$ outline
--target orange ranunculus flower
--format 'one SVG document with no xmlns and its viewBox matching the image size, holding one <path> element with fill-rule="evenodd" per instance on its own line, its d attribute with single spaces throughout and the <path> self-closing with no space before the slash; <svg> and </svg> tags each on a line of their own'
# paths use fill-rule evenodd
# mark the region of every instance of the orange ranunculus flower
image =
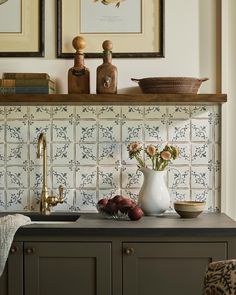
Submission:
<svg viewBox="0 0 236 295">
<path fill-rule="evenodd" d="M 162 151 L 160 155 L 162 159 L 167 161 L 171 159 L 172 156 L 170 152 L 168 151 Z"/>
<path fill-rule="evenodd" d="M 130 144 L 129 147 L 129 151 L 132 152 L 136 152 L 140 150 L 142 146 L 141 145 L 141 144 L 137 142 L 134 142 Z"/>
<path fill-rule="evenodd" d="M 148 147 L 147 145 L 146 151 L 148 155 L 152 157 L 156 154 L 157 148 L 153 145 L 149 145 Z"/>
</svg>

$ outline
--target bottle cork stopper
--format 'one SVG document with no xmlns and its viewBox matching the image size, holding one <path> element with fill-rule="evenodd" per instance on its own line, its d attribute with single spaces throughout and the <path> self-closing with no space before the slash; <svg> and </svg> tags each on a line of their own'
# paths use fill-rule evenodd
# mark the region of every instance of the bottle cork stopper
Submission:
<svg viewBox="0 0 236 295">
<path fill-rule="evenodd" d="M 77 36 L 73 39 L 72 44 L 73 46 L 76 51 L 76 53 L 82 53 L 86 45 L 85 39 L 84 38 L 80 36 Z"/>
<path fill-rule="evenodd" d="M 102 45 L 102 46 L 105 52 L 106 51 L 111 51 L 113 47 L 112 41 L 108 40 L 105 40 Z"/>
</svg>

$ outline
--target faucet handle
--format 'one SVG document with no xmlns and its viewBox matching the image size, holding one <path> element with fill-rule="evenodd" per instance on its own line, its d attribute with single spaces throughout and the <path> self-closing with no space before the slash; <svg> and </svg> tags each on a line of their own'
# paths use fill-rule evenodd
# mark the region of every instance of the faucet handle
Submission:
<svg viewBox="0 0 236 295">
<path fill-rule="evenodd" d="M 64 193 L 64 188 L 61 184 L 58 189 L 59 189 L 59 202 L 62 203 L 64 202 L 63 191 Z"/>
</svg>

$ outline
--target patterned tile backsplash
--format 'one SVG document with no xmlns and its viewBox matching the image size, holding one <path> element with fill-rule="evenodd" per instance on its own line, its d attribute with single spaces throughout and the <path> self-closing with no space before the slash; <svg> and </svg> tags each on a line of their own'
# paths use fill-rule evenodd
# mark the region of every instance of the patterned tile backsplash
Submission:
<svg viewBox="0 0 236 295">
<path fill-rule="evenodd" d="M 167 180 L 172 200 L 207 200 L 207 211 L 218 211 L 220 195 L 220 190 L 221 110 L 219 105 L 206 106 L 98 106 L 12 106 L 0 107 L 0 211 L 39 210 L 39 201 L 42 184 L 42 160 L 36 157 L 37 138 L 42 131 L 46 133 L 48 157 L 48 185 L 52 194 L 58 194 L 58 187 L 61 183 L 65 188 L 66 203 L 57 206 L 54 210 L 73 211 L 94 211 L 97 201 L 104 196 L 108 197 L 120 194 L 136 199 L 142 183 L 142 174 L 137 170 L 136 161 L 128 159 L 127 145 L 132 141 L 138 141 L 146 145 L 151 143 L 163 147 L 167 142 L 180 147 L 180 157 L 169 166 Z"/>
</svg>

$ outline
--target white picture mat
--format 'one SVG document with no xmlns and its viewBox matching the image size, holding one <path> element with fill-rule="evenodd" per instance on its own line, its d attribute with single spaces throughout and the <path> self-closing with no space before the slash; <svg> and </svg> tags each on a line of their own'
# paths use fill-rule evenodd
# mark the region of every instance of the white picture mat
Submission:
<svg viewBox="0 0 236 295">
<path fill-rule="evenodd" d="M 141 33 L 142 29 L 142 13 L 141 0 L 126 0 L 121 2 L 118 8 L 115 3 L 111 3 L 105 6 L 101 1 L 94 2 L 93 0 L 81 0 L 80 7 L 80 27 L 81 33 Z"/>
<path fill-rule="evenodd" d="M 0 5 L 0 33 L 20 33 L 22 30 L 22 20 L 21 16 L 22 14 L 21 10 L 22 6 L 21 0 L 9 0 L 4 3 Z"/>
</svg>

